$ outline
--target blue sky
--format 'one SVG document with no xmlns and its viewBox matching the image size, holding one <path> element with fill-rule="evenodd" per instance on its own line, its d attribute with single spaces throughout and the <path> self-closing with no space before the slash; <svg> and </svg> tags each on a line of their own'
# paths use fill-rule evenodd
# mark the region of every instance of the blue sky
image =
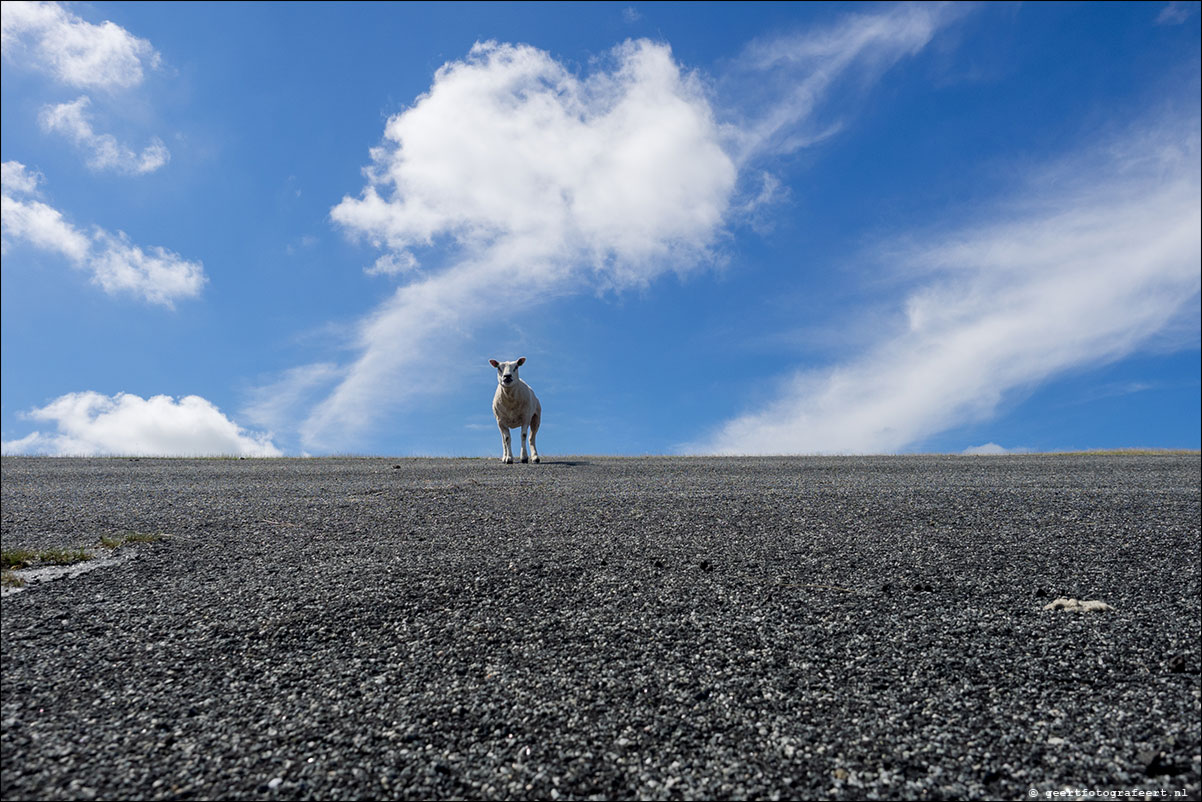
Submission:
<svg viewBox="0 0 1202 802">
<path fill-rule="evenodd" d="M 496 377 L 486 360 L 528 358 L 521 372 L 544 405 L 543 454 L 995 452 L 1137 447 L 1200 447 L 1199 200 L 1199 3 L 1067 4 L 213 4 L 3 3 L 2 430 L 5 454 L 500 455 L 490 404 Z"/>
</svg>

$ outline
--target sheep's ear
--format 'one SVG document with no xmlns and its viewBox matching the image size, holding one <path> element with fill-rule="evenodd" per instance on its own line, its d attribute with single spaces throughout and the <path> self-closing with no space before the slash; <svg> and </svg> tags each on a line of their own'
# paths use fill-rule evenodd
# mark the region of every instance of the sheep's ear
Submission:
<svg viewBox="0 0 1202 802">
<path fill-rule="evenodd" d="M 525 363 L 526 359 L 525 357 L 521 357 L 516 361 L 516 365 L 519 367 L 523 365 Z"/>
<path fill-rule="evenodd" d="M 495 368 L 499 368 L 499 364 L 497 360 L 493 359 L 489 359 L 489 364 Z"/>
</svg>

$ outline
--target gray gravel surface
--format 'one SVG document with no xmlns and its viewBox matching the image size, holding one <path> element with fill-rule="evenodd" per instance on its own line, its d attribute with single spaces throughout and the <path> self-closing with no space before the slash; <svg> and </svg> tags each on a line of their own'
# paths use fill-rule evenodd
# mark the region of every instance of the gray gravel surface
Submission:
<svg viewBox="0 0 1202 802">
<path fill-rule="evenodd" d="M 102 535 L 159 531 L 170 536 L 109 567 L 34 587 L 3 599 L 0 792 L 5 799 L 76 798 L 1000 798 L 1161 790 L 1200 795 L 1200 460 L 1194 455 L 718 459 L 578 457 L 510 467 L 482 459 L 139 460 L 3 458 L 1 538 L 4 548 L 91 545 Z M 1043 606 L 1059 596 L 1106 601 L 1113 612 L 1044 612 Z"/>
</svg>

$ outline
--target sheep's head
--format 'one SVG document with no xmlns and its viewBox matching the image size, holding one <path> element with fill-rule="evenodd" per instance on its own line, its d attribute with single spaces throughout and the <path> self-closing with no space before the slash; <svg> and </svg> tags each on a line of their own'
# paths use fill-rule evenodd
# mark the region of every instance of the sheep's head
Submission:
<svg viewBox="0 0 1202 802">
<path fill-rule="evenodd" d="M 515 361 L 503 362 L 499 362 L 493 358 L 488 361 L 498 372 L 498 384 L 504 387 L 509 387 L 514 385 L 518 379 L 518 368 L 527 360 L 524 356 Z"/>
</svg>

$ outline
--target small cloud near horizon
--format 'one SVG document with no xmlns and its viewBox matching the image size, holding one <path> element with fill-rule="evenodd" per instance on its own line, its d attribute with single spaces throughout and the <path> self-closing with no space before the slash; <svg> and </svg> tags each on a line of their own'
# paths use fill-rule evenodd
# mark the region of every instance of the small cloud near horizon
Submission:
<svg viewBox="0 0 1202 802">
<path fill-rule="evenodd" d="M 194 395 L 174 399 L 166 394 L 147 398 L 127 393 L 118 393 L 112 397 L 89 391 L 63 395 L 44 406 L 26 413 L 23 417 L 54 424 L 56 431 L 52 433 L 37 431 L 19 439 L 2 442 L 3 455 L 88 456 L 152 456 L 175 457 L 231 456 L 264 457 L 282 456 L 282 452 L 272 443 L 270 434 L 248 432 L 227 417 L 210 401 Z"/>
</svg>

